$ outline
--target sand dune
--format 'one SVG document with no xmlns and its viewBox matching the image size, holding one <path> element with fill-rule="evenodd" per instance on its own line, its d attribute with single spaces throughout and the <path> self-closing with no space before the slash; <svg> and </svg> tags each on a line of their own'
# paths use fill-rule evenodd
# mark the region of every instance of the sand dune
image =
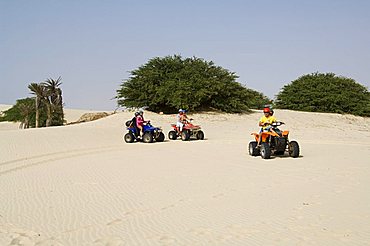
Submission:
<svg viewBox="0 0 370 246">
<path fill-rule="evenodd" d="M 70 109 L 66 108 L 68 109 L 64 109 L 64 118 L 67 124 L 68 123 L 75 122 L 79 120 L 82 115 L 86 113 L 91 113 L 104 112 L 102 111 L 87 110 L 79 109 Z M 12 130 L 19 129 L 20 125 L 20 123 L 14 122 L 0 122 L 0 131 L 3 130 Z M 7 110 L 13 106 L 11 105 L 0 104 L 0 112 L 3 111 Z"/>
<path fill-rule="evenodd" d="M 162 126 L 166 134 L 166 142 L 147 144 L 141 143 L 127 144 L 123 142 L 124 122 L 132 117 L 132 113 L 118 113 L 97 121 L 67 126 L 36 129 L 0 131 L 0 245 L 367 245 L 370 241 L 370 161 L 370 119 L 346 115 L 311 113 L 276 110 L 275 116 L 287 124 L 282 127 L 291 131 L 290 138 L 298 141 L 301 147 L 301 157 L 295 159 L 285 156 L 266 160 L 248 155 L 247 146 L 252 137 L 250 133 L 257 130 L 257 122 L 262 113 L 258 112 L 247 115 L 235 115 L 210 113 L 191 115 L 202 126 L 206 137 L 204 141 L 169 141 L 167 136 L 175 115 L 162 115 L 146 112 L 145 117 L 155 125 Z"/>
</svg>

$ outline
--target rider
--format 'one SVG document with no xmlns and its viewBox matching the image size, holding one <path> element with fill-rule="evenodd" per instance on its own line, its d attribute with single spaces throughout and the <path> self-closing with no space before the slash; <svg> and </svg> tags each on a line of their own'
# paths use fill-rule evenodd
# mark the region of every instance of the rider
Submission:
<svg viewBox="0 0 370 246">
<path fill-rule="evenodd" d="M 135 135 L 139 135 L 139 130 L 137 126 L 137 117 L 139 116 L 139 112 L 135 112 L 134 117 L 132 118 L 130 127 L 133 127 L 135 131 Z"/>
<path fill-rule="evenodd" d="M 182 109 L 179 109 L 179 113 L 177 115 L 177 121 L 176 126 L 179 130 L 180 134 L 182 131 L 183 127 L 186 122 L 187 122 L 188 118 L 186 114 L 186 111 Z"/>
<path fill-rule="evenodd" d="M 261 117 L 259 121 L 259 125 L 261 128 L 260 133 L 259 131 L 260 135 L 258 142 L 258 145 L 260 145 L 262 135 L 261 133 L 264 132 L 273 131 L 272 127 L 271 129 L 271 124 L 277 121 L 275 117 L 273 115 L 273 111 L 269 107 L 265 107 L 263 110 L 264 116 Z"/>
<path fill-rule="evenodd" d="M 137 117 L 135 113 L 136 119 L 137 128 L 139 129 L 140 136 L 142 137 L 144 133 L 144 123 L 148 123 L 150 121 L 145 121 L 143 115 L 144 114 L 143 110 L 140 109 L 138 112 L 138 113 Z"/>
</svg>

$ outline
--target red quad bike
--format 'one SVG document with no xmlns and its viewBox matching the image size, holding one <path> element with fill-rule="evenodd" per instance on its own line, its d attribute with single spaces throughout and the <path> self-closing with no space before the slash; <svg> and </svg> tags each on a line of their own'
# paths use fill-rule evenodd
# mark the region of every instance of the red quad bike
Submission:
<svg viewBox="0 0 370 246">
<path fill-rule="evenodd" d="M 282 122 L 276 122 L 271 125 L 273 131 L 266 132 L 262 132 L 261 135 L 262 135 L 261 142 L 258 148 L 257 145 L 260 135 L 257 133 L 253 133 L 250 135 L 254 135 L 256 141 L 251 141 L 249 144 L 249 154 L 252 156 L 256 156 L 260 155 L 264 159 L 269 159 L 272 153 L 275 155 L 283 155 L 287 151 L 290 157 L 295 158 L 299 156 L 300 149 L 298 143 L 295 141 L 289 141 L 288 139 L 289 131 L 279 131 L 278 127 L 285 123 Z"/>
<path fill-rule="evenodd" d="M 186 122 L 181 133 L 180 132 L 179 128 L 175 125 L 177 124 L 171 124 L 171 127 L 174 129 L 170 131 L 168 135 L 170 140 L 176 140 L 180 136 L 183 141 L 187 141 L 191 138 L 194 138 L 199 140 L 203 140 L 204 138 L 204 133 L 199 125 L 195 125 L 191 123 L 192 122 L 192 118 L 190 121 L 190 122 Z"/>
</svg>

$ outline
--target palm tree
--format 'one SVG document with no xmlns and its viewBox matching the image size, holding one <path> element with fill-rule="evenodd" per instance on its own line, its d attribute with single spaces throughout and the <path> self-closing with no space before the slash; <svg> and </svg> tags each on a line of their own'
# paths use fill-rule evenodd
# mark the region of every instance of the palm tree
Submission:
<svg viewBox="0 0 370 246">
<path fill-rule="evenodd" d="M 29 128 L 30 121 L 29 123 L 31 113 L 33 112 L 33 108 L 34 106 L 28 103 L 24 102 L 25 103 L 21 103 L 19 106 L 20 113 L 22 117 L 22 119 L 21 123 L 20 128 Z"/>
<path fill-rule="evenodd" d="M 58 123 L 59 122 L 63 122 L 63 117 L 64 119 L 63 112 L 63 111 L 62 90 L 58 87 L 62 84 L 61 81 L 61 77 L 58 77 L 57 81 L 51 78 L 47 79 L 45 82 L 41 83 L 45 88 L 47 92 L 47 96 L 48 100 L 47 99 L 48 115 L 48 120 L 50 119 L 50 122 L 53 114 L 53 117 L 56 113 Z M 50 125 L 51 121 L 49 124 Z"/>
<path fill-rule="evenodd" d="M 39 126 L 39 111 L 41 103 L 43 100 L 45 96 L 45 88 L 40 84 L 35 83 L 31 83 L 28 87 L 31 91 L 31 94 L 33 94 L 36 96 L 35 99 L 36 116 L 36 120 L 35 127 L 38 128 Z"/>
</svg>

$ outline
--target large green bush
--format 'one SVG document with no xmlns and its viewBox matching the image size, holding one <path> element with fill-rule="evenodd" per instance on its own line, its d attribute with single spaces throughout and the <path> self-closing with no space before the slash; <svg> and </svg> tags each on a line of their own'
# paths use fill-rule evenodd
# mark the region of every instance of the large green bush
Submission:
<svg viewBox="0 0 370 246">
<path fill-rule="evenodd" d="M 117 92 L 118 105 L 128 107 L 141 107 L 146 106 L 150 110 L 159 112 L 162 111 L 167 113 L 174 112 L 179 108 L 183 108 L 195 111 L 213 109 L 234 113 L 247 112 L 251 108 L 259 108 L 269 102 L 268 98 L 256 91 L 247 88 L 236 81 L 238 75 L 203 59 L 194 57 L 183 59 L 181 56 L 175 55 L 162 58 L 157 57 L 150 60 L 144 65 L 131 72 L 130 78 L 123 82 L 120 89 Z"/>
<path fill-rule="evenodd" d="M 5 111 L 4 111 L 2 116 L 0 116 L 0 121 L 19 122 L 23 123 L 25 128 L 35 127 L 36 118 L 35 99 L 33 98 L 25 98 L 23 99 L 19 99 L 15 102 L 17 103 L 9 109 Z M 41 122 L 40 126 L 45 126 L 45 122 L 47 118 L 47 111 L 45 105 L 41 105 L 39 111 L 40 109 L 40 122 Z"/>
<path fill-rule="evenodd" d="M 370 116 L 370 94 L 367 88 L 358 83 L 354 79 L 338 76 L 333 73 L 312 73 L 314 74 L 305 75 L 287 85 L 284 86 L 277 96 L 275 103 L 276 107 L 280 108 L 304 111 L 317 112 L 345 113 L 363 116 Z"/>
</svg>

